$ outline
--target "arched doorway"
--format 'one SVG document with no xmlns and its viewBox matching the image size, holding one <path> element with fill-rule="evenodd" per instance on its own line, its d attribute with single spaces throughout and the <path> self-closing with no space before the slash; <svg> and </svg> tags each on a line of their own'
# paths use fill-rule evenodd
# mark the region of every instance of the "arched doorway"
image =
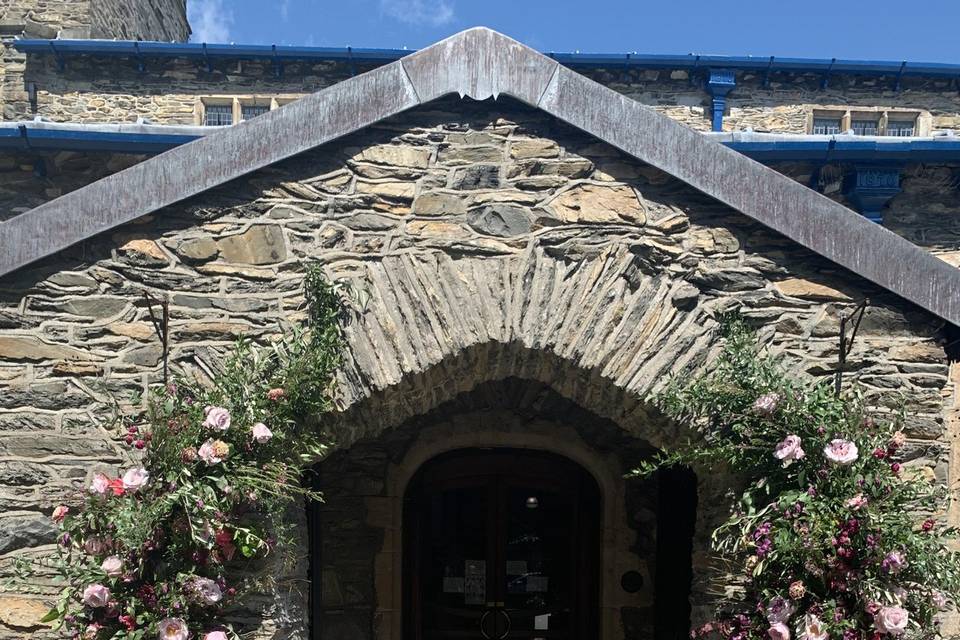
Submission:
<svg viewBox="0 0 960 640">
<path fill-rule="evenodd" d="M 492 640 L 529 639 L 588 640 L 599 636 L 601 495 L 595 480 L 581 466 L 559 455 L 529 450 L 499 448 L 455 450 L 430 460 L 418 470 L 408 487 L 404 501 L 404 639 L 409 640 Z"/>
</svg>

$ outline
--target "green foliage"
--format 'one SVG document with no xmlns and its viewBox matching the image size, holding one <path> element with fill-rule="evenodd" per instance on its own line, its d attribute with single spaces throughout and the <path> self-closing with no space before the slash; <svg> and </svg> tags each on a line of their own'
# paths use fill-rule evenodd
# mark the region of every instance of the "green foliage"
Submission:
<svg viewBox="0 0 960 640">
<path fill-rule="evenodd" d="M 46 617 L 74 635 L 92 640 L 154 638 L 163 633 L 172 640 L 208 637 L 213 640 L 234 635 L 220 620 L 223 610 L 252 589 L 268 586 L 250 577 L 257 562 L 288 540 L 290 523 L 284 517 L 287 508 L 307 498 L 320 499 L 304 481 L 304 473 L 325 454 L 330 442 L 319 426 L 322 414 L 331 409 L 335 375 L 342 353 L 343 289 L 326 281 L 318 268 L 309 269 L 305 282 L 307 326 L 290 328 L 282 339 L 265 346 L 239 339 L 211 384 L 202 385 L 179 375 L 172 384 L 151 390 L 145 415 L 123 422 L 126 441 L 142 452 L 142 466 L 129 469 L 122 479 L 97 475 L 78 510 L 54 512 L 62 531 L 53 565 L 66 585 L 57 606 Z"/>
<path fill-rule="evenodd" d="M 742 480 L 744 488 L 731 508 L 728 520 L 713 533 L 714 549 L 744 587 L 744 595 L 722 601 L 717 620 L 697 630 L 696 635 L 718 634 L 729 639 L 768 638 L 786 640 L 785 633 L 820 640 L 827 637 L 851 640 L 887 635 L 919 638 L 936 636 L 937 613 L 960 595 L 960 562 L 948 544 L 957 531 L 940 526 L 931 515 L 945 508 L 946 490 L 900 459 L 904 441 L 899 416 L 871 415 L 857 391 L 838 397 L 828 382 L 802 382 L 787 376 L 776 359 L 760 353 L 752 332 L 735 316 L 724 324 L 725 347 L 712 371 L 690 382 L 676 381 L 655 401 L 668 417 L 696 429 L 697 441 L 666 453 L 636 471 L 645 475 L 664 465 L 687 464 L 702 473 L 728 473 Z"/>
</svg>

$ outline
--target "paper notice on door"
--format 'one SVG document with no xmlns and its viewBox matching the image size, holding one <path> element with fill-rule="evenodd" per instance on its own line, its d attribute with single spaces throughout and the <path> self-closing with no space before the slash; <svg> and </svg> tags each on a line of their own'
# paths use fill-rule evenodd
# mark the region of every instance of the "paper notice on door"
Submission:
<svg viewBox="0 0 960 640">
<path fill-rule="evenodd" d="M 527 562 L 525 561 L 508 560 L 506 563 L 506 574 L 510 576 L 521 576 L 527 574 Z"/>
<path fill-rule="evenodd" d="M 464 586 L 463 588 L 465 604 L 470 605 L 484 604 L 486 601 L 486 564 L 485 560 L 465 560 L 464 565 Z"/>
<path fill-rule="evenodd" d="M 534 619 L 534 630 L 549 630 L 549 619 L 552 614 L 544 614 L 542 615 L 536 615 Z"/>
<path fill-rule="evenodd" d="M 549 580 L 548 577 L 540 576 L 527 576 L 526 581 L 526 591 L 529 593 L 543 593 L 548 591 L 548 584 Z"/>
<path fill-rule="evenodd" d="M 445 577 L 443 580 L 443 593 L 464 593 L 465 579 L 461 577 Z"/>
</svg>

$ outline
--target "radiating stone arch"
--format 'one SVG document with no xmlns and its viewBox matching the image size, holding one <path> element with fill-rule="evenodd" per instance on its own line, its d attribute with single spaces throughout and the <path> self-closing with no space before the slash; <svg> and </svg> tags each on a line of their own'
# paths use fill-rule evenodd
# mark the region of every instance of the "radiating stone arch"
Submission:
<svg viewBox="0 0 960 640">
<path fill-rule="evenodd" d="M 416 415 L 422 414 L 485 381 L 516 377 L 541 381 L 586 408 L 661 447 L 668 439 L 662 420 L 655 426 L 646 396 L 658 389 L 674 374 L 701 365 L 716 346 L 713 313 L 721 302 L 711 298 L 696 306 L 682 302 L 691 288 L 669 268 L 647 270 L 637 248 L 647 246 L 644 240 L 621 237 L 602 245 L 584 248 L 576 258 L 545 245 L 492 258 L 460 258 L 439 252 L 409 253 L 351 266 L 349 277 L 370 298 L 367 306 L 347 328 L 348 357 L 341 385 L 343 396 L 339 422 L 348 430 L 341 444 L 373 436 Z M 348 275 L 342 270 L 332 277 Z"/>
</svg>

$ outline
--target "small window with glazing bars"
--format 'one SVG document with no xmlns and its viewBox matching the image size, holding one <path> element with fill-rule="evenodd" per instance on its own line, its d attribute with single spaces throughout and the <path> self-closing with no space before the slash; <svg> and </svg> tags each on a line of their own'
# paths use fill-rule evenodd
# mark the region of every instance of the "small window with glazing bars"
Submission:
<svg viewBox="0 0 960 640">
<path fill-rule="evenodd" d="M 232 105 L 206 105 L 204 112 L 204 122 L 205 126 L 225 126 L 233 124 L 233 110 Z"/>
<path fill-rule="evenodd" d="M 812 133 L 818 135 L 828 135 L 839 134 L 841 129 L 841 118 L 837 117 L 814 117 L 813 124 L 813 129 Z"/>
<path fill-rule="evenodd" d="M 270 111 L 270 105 L 241 105 L 241 118 L 245 121 L 264 114 Z"/>
<path fill-rule="evenodd" d="M 851 128 L 855 135 L 866 136 L 875 136 L 879 135 L 879 125 L 878 120 L 869 118 L 853 118 L 851 122 Z"/>
<path fill-rule="evenodd" d="M 916 124 L 914 120 L 889 120 L 887 124 L 886 131 L 886 136 L 905 137 L 910 137 L 915 135 Z"/>
</svg>

